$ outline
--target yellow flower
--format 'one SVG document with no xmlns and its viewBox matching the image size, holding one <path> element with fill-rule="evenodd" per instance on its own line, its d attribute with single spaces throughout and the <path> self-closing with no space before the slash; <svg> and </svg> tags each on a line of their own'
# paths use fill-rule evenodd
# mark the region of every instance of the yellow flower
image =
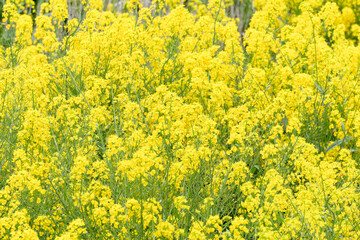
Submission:
<svg viewBox="0 0 360 240">
<path fill-rule="evenodd" d="M 170 239 L 174 239 L 174 237 L 175 227 L 170 223 L 166 221 L 162 221 L 156 226 L 156 230 L 154 236 L 160 238 Z"/>
</svg>

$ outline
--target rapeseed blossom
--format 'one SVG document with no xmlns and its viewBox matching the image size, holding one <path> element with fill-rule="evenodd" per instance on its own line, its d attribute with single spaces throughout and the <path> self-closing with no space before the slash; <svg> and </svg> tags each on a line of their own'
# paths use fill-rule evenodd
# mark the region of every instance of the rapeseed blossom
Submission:
<svg viewBox="0 0 360 240">
<path fill-rule="evenodd" d="M 244 0 L 239 2 L 255 11 L 244 34 L 239 32 L 239 19 L 233 19 L 229 13 L 235 3 L 220 0 L 202 1 L 157 0 L 152 2 L 133 0 L 118 4 L 100 0 L 49 0 L 38 2 L 31 0 L 6 0 L 3 6 L 0 55 L 0 239 L 301 239 L 356 238 L 359 232 L 360 210 L 358 183 L 359 174 L 360 120 L 359 110 L 360 28 L 360 1 L 280 0 Z"/>
</svg>

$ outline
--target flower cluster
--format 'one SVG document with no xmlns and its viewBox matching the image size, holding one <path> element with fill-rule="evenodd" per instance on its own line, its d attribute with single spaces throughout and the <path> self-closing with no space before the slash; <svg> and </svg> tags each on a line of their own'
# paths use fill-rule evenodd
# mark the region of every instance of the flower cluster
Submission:
<svg viewBox="0 0 360 240">
<path fill-rule="evenodd" d="M 210 0 L 206 5 L 200 1 L 157 0 L 150 4 L 134 0 L 124 3 L 125 13 L 116 13 L 116 5 L 105 5 L 102 0 L 54 0 L 44 1 L 22 0 L 6 0 L 3 9 L 3 26 L 10 39 L 0 50 L 0 239 L 314 239 L 354 238 L 360 231 L 359 175 L 360 121 L 359 107 L 360 93 L 360 1 L 280 0 L 255 0 L 253 6 L 256 10 L 244 35 L 239 34 L 237 20 L 228 16 L 230 1 Z"/>
</svg>

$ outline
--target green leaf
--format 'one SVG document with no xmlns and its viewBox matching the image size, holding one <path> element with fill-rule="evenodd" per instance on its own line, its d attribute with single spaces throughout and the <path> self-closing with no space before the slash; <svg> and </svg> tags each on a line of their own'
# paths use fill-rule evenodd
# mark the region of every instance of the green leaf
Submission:
<svg viewBox="0 0 360 240">
<path fill-rule="evenodd" d="M 336 141 L 329 146 L 325 152 L 326 153 L 332 149 L 340 145 L 345 142 L 349 141 L 352 137 L 344 137 L 343 139 L 339 140 Z"/>
<path fill-rule="evenodd" d="M 343 122 L 341 120 L 341 125 L 344 135 L 346 135 L 346 132 L 345 127 Z"/>
<path fill-rule="evenodd" d="M 315 81 L 315 85 L 321 94 L 322 93 L 324 92 L 321 86 L 316 82 Z"/>
<path fill-rule="evenodd" d="M 283 125 L 283 129 L 284 135 L 286 133 L 287 123 L 288 125 L 288 120 L 286 116 L 285 114 L 285 116 L 282 120 Z"/>
</svg>

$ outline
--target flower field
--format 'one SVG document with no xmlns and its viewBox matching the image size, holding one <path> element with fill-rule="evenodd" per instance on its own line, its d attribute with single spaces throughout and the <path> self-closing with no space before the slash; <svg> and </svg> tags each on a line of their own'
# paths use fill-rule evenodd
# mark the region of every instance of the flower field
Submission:
<svg viewBox="0 0 360 240">
<path fill-rule="evenodd" d="M 157 0 L 150 2 L 131 0 L 120 5 L 113 1 L 93 0 L 6 0 L 1 6 L 0 61 L 0 239 L 17 240 L 133 239 L 360 239 L 360 45 L 360 0 L 262 0 L 248 1 L 210 0 L 206 2 L 198 0 Z"/>
</svg>

